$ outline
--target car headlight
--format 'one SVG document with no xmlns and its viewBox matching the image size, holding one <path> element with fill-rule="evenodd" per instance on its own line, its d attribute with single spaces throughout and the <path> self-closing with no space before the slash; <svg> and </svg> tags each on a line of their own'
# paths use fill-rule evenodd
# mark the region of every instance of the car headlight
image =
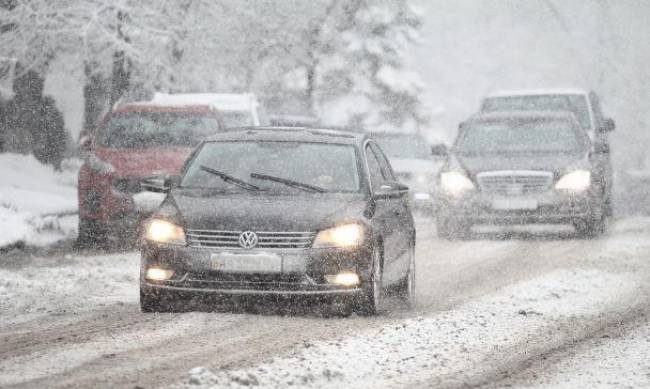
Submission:
<svg viewBox="0 0 650 389">
<path fill-rule="evenodd" d="M 359 245 L 362 243 L 364 234 L 364 229 L 361 225 L 355 224 L 346 224 L 320 231 L 315 238 L 313 245 L 314 248 L 341 248 L 354 247 Z"/>
<path fill-rule="evenodd" d="M 145 225 L 145 239 L 153 242 L 171 244 L 182 245 L 186 245 L 185 234 L 183 228 L 165 220 L 159 219 L 152 219 Z"/>
<path fill-rule="evenodd" d="M 584 170 L 577 170 L 566 174 L 559 179 L 555 186 L 555 190 L 562 190 L 570 192 L 575 193 L 581 192 L 589 188 L 591 181 L 591 172 Z"/>
<path fill-rule="evenodd" d="M 475 189 L 475 186 L 471 180 L 464 174 L 460 172 L 454 171 L 441 173 L 440 180 L 440 185 L 443 190 L 447 193 L 455 197 L 459 196 L 467 192 Z"/>
</svg>

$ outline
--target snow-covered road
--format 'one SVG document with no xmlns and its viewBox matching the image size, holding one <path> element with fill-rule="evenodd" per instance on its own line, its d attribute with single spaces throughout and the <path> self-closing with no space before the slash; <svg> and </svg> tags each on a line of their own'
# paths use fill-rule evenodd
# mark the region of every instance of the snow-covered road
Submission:
<svg viewBox="0 0 650 389">
<path fill-rule="evenodd" d="M 232 313 L 224 306 L 217 312 L 195 312 L 168 314 L 140 314 L 137 303 L 138 254 L 134 253 L 71 253 L 64 249 L 45 252 L 7 254 L 0 263 L 0 387 L 234 387 L 255 384 L 264 387 L 349 387 L 360 383 L 369 387 L 446 387 L 487 386 L 544 387 L 579 381 L 595 362 L 607 367 L 620 362 L 634 378 L 623 382 L 639 387 L 650 386 L 650 363 L 634 355 L 649 351 L 648 325 L 643 316 L 650 308 L 650 217 L 618 219 L 607 236 L 597 240 L 575 240 L 570 232 L 533 231 L 487 232 L 467 241 L 449 242 L 437 240 L 428 220 L 419 220 L 417 255 L 419 303 L 414 311 L 402 311 L 389 300 L 386 311 L 376 317 L 324 317 L 299 309 L 288 311 L 286 305 L 255 306 Z M 593 384 L 612 377 L 591 374 Z M 632 328 L 619 331 L 621 323 Z M 623 335 L 607 335 L 615 329 Z M 609 355 L 609 362 L 598 356 Z"/>
</svg>

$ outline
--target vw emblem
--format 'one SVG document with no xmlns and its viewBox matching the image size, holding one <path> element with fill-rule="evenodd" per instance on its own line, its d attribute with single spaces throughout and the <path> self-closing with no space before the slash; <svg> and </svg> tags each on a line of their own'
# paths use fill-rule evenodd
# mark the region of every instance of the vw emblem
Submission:
<svg viewBox="0 0 650 389">
<path fill-rule="evenodd" d="M 239 245 L 243 248 L 248 249 L 254 248 L 257 245 L 258 241 L 258 237 L 256 233 L 252 231 L 245 231 L 240 234 L 238 241 Z"/>
</svg>

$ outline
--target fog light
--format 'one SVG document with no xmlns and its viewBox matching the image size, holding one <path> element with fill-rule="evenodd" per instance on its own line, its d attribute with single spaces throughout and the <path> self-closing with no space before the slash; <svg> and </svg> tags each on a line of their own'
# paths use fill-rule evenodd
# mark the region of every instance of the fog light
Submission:
<svg viewBox="0 0 650 389">
<path fill-rule="evenodd" d="M 431 199 L 431 195 L 429 193 L 417 192 L 414 195 L 414 199 L 417 200 L 429 200 Z"/>
<path fill-rule="evenodd" d="M 172 270 L 164 269 L 153 267 L 146 270 L 145 278 L 151 280 L 162 281 L 170 279 L 174 273 Z"/>
<path fill-rule="evenodd" d="M 359 284 L 359 278 L 357 274 L 349 272 L 344 272 L 346 273 L 341 273 L 333 275 L 325 275 L 326 281 L 331 284 L 335 284 L 347 286 L 353 286 Z"/>
</svg>

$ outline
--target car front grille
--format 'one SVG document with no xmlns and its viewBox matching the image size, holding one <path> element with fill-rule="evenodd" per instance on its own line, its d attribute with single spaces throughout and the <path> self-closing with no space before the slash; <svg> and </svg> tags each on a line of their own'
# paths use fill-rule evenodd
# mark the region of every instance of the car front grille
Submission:
<svg viewBox="0 0 650 389">
<path fill-rule="evenodd" d="M 303 249 L 310 248 L 316 233 L 311 232 L 269 232 L 265 231 L 261 232 L 256 231 L 257 237 L 257 244 L 252 248 L 261 249 Z M 239 237 L 243 231 L 226 231 L 204 230 L 186 230 L 187 243 L 190 247 L 209 248 L 243 249 L 239 242 Z"/>
<path fill-rule="evenodd" d="M 553 175 L 551 172 L 537 171 L 492 171 L 490 172 L 484 172 L 477 174 L 477 179 L 480 189 L 483 193 L 504 196 L 516 196 L 529 195 L 541 193 L 549 189 L 553 179 Z"/>
</svg>

